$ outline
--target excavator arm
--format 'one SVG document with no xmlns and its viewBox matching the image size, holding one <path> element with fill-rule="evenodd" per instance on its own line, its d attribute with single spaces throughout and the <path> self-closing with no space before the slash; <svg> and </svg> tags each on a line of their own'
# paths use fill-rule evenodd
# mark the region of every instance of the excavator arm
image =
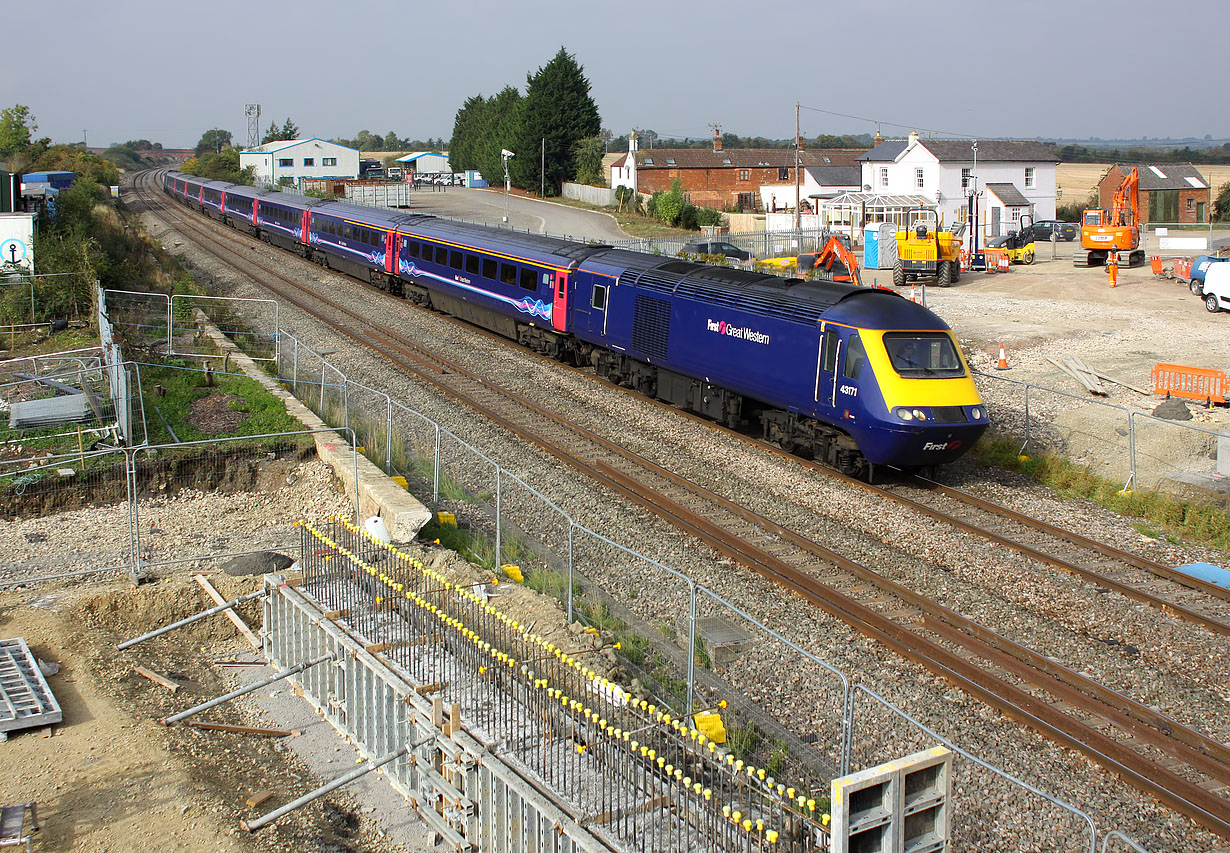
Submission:
<svg viewBox="0 0 1230 853">
<path fill-rule="evenodd" d="M 859 266 L 857 260 L 841 240 L 834 236 L 829 238 L 820 253 L 816 255 L 813 269 L 823 268 L 826 273 L 831 272 L 835 262 L 840 262 L 845 268 L 846 274 L 839 273 L 832 276 L 834 281 L 848 281 L 857 286 L 862 286 L 858 272 Z"/>
<path fill-rule="evenodd" d="M 1139 220 L 1139 176 L 1136 168 L 1132 168 L 1124 178 L 1112 199 L 1111 225 L 1124 226 L 1136 225 Z"/>
</svg>

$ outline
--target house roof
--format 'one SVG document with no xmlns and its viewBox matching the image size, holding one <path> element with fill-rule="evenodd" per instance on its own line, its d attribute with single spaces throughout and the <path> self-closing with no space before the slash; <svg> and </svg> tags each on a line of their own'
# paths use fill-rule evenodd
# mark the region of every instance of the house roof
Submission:
<svg viewBox="0 0 1230 853">
<path fill-rule="evenodd" d="M 399 162 L 408 163 L 416 161 L 425 156 L 436 156 L 448 158 L 448 152 L 413 152 L 402 157 L 396 158 L 395 162 Z"/>
<path fill-rule="evenodd" d="M 987 190 L 993 192 L 1005 205 L 1010 207 L 1029 206 L 1033 203 L 1019 191 L 1020 190 L 1012 183 L 986 183 Z"/>
<path fill-rule="evenodd" d="M 813 177 L 820 186 L 829 187 L 859 187 L 861 183 L 861 169 L 856 165 L 846 165 L 844 166 L 815 166 L 806 168 L 805 171 Z"/>
<path fill-rule="evenodd" d="M 1059 162 L 1060 158 L 1048 147 L 1042 143 L 1034 141 L 982 140 L 977 142 L 979 161 L 991 162 Z M 917 144 L 925 148 L 941 162 L 964 163 L 973 161 L 972 141 L 956 139 L 919 139 Z M 857 159 L 866 162 L 892 162 L 907 149 L 908 140 L 887 140 L 861 156 Z"/>
<path fill-rule="evenodd" d="M 856 192 L 847 192 L 833 198 L 820 200 L 819 205 L 832 208 L 844 206 L 849 207 L 865 207 L 869 210 L 892 209 L 908 209 L 922 207 L 934 209 L 936 205 L 934 200 L 922 195 L 906 194 L 887 194 Z"/>
<path fill-rule="evenodd" d="M 240 153 L 270 153 L 309 142 L 321 142 L 341 148 L 357 151 L 356 149 L 316 137 L 310 138 L 291 140 L 281 140 L 273 141 L 251 148 L 243 149 Z"/>
<path fill-rule="evenodd" d="M 795 162 L 795 153 L 793 148 L 767 149 L 726 149 L 716 152 L 708 148 L 684 149 L 648 149 L 635 152 L 636 169 L 721 168 L 741 168 L 791 167 Z M 804 149 L 798 157 L 804 167 L 836 165 L 853 166 L 861 149 L 824 149 L 812 150 Z"/>
<path fill-rule="evenodd" d="M 1139 189 L 1145 191 L 1171 189 L 1209 189 L 1209 182 L 1192 164 L 1161 164 L 1157 165 L 1139 164 L 1117 164 L 1120 172 L 1125 174 L 1133 167 L 1138 169 Z"/>
</svg>

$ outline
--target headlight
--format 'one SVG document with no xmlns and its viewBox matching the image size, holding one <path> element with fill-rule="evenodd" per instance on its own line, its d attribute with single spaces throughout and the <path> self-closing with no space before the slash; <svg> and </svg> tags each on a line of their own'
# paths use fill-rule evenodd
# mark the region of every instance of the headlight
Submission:
<svg viewBox="0 0 1230 853">
<path fill-rule="evenodd" d="M 922 421 L 926 421 L 926 414 L 920 409 L 913 409 L 912 413 L 915 419 Z"/>
<path fill-rule="evenodd" d="M 981 420 L 983 415 L 982 410 L 976 407 L 972 409 L 971 414 L 974 420 Z"/>
<path fill-rule="evenodd" d="M 897 409 L 896 414 L 901 420 L 905 421 L 909 421 L 913 420 L 914 416 L 909 410 L 903 409 Z"/>
</svg>

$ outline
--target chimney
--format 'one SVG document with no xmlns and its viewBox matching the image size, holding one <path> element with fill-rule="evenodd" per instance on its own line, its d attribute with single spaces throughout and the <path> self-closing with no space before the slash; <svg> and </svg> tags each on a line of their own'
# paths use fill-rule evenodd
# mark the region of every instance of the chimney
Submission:
<svg viewBox="0 0 1230 853">
<path fill-rule="evenodd" d="M 635 154 L 638 149 L 638 133 L 634 130 L 629 134 L 628 149 L 630 154 Z"/>
<path fill-rule="evenodd" d="M 715 126 L 714 130 L 713 143 L 713 152 L 720 152 L 723 150 L 722 146 L 722 142 L 719 129 Z"/>
<path fill-rule="evenodd" d="M 877 146 L 883 142 L 883 137 L 878 127 L 873 139 L 873 143 Z"/>
<path fill-rule="evenodd" d="M 919 134 L 915 131 L 912 130 L 909 135 L 908 140 L 908 147 L 912 147 L 918 143 L 919 139 Z"/>
</svg>

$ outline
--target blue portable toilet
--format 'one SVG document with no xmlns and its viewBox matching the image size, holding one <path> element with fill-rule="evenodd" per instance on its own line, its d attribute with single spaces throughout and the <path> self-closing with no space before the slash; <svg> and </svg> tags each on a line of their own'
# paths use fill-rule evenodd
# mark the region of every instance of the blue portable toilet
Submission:
<svg viewBox="0 0 1230 853">
<path fill-rule="evenodd" d="M 864 228 L 864 256 L 863 265 L 865 269 L 892 269 L 897 259 L 896 240 L 896 226 L 891 223 L 877 222 L 867 224 Z"/>
</svg>

